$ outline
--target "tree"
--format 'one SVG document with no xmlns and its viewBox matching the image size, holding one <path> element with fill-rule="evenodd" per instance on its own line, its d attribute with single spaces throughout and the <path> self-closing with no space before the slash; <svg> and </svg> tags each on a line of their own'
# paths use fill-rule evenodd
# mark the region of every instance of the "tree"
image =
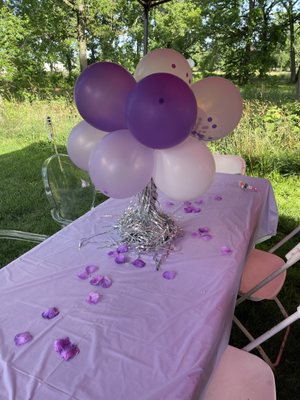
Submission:
<svg viewBox="0 0 300 400">
<path fill-rule="evenodd" d="M 296 73 L 296 66 L 295 43 L 295 25 L 296 21 L 300 19 L 300 0 L 283 0 L 280 2 L 286 11 L 286 13 L 284 16 L 286 23 L 288 27 L 289 35 L 289 41 L 290 63 L 290 82 L 295 83 L 297 78 Z"/>
</svg>

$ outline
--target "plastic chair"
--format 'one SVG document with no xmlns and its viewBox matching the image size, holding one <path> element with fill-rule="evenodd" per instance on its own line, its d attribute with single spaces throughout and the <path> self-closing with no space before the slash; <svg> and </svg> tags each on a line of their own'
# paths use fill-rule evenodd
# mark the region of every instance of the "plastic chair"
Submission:
<svg viewBox="0 0 300 400">
<path fill-rule="evenodd" d="M 216 172 L 219 172 L 233 174 L 238 174 L 245 175 L 246 169 L 246 162 L 241 156 L 237 155 L 214 154 L 213 154 L 216 166 Z"/>
<path fill-rule="evenodd" d="M 47 159 L 44 163 L 42 169 L 42 176 L 46 194 L 50 205 L 52 218 L 62 226 L 67 225 L 80 216 L 89 210 L 94 206 L 96 192 L 88 173 L 76 167 L 72 162 L 69 156 L 65 154 L 55 154 Z"/>
<path fill-rule="evenodd" d="M 6 230 L 0 230 L 0 239 L 4 239 L 15 240 L 24 241 L 28 242 L 39 243 L 47 239 L 49 237 L 46 235 L 33 233 L 22 231 L 14 230 L 10 230 L 4 229 Z"/>
<path fill-rule="evenodd" d="M 246 262 L 240 285 L 240 296 L 237 301 L 236 306 L 247 300 L 257 301 L 266 300 L 274 300 L 284 318 L 289 317 L 287 312 L 277 296 L 285 282 L 287 269 L 297 263 L 300 259 L 300 242 L 290 251 L 285 255 L 286 261 L 272 253 L 279 248 L 300 231 L 300 226 L 299 226 L 283 239 L 268 252 L 256 249 L 251 250 Z M 288 327 L 283 337 L 278 353 L 274 362 L 272 362 L 260 345 L 257 349 L 265 361 L 273 368 L 277 366 L 280 362 L 290 329 Z M 238 326 L 248 339 L 252 342 L 254 338 L 244 325 L 234 316 L 233 321 Z"/>
<path fill-rule="evenodd" d="M 215 371 L 209 384 L 204 400 L 239 400 L 243 399 L 260 400 L 276 400 L 276 391 L 274 375 L 270 366 L 264 361 L 258 357 L 248 352 L 259 346 L 264 342 L 293 323 L 300 318 L 300 306 L 298 306 L 296 312 L 288 317 L 284 320 L 240 350 L 228 345 L 222 356 L 220 362 Z"/>
</svg>

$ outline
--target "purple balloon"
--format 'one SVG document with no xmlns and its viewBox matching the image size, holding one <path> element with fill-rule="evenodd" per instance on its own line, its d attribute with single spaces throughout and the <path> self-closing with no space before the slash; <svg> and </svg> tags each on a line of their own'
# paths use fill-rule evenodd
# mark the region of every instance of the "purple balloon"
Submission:
<svg viewBox="0 0 300 400">
<path fill-rule="evenodd" d="M 148 147 L 156 149 L 163 149 L 175 146 L 186 139 L 194 125 L 197 117 L 197 106 L 196 99 L 192 91 L 186 83 L 181 79 L 174 75 L 166 73 L 156 73 L 146 77 L 136 84 L 128 98 L 127 111 L 127 122 L 128 128 L 136 138 L 139 141 Z"/>
<path fill-rule="evenodd" d="M 80 114 L 89 124 L 98 129 L 108 132 L 126 128 L 126 106 L 128 96 L 136 84 L 135 80 L 131 74 L 124 68 L 117 64 L 109 62 L 98 62 L 86 68 L 80 75 L 75 83 L 74 94 L 76 105 Z"/>
<path fill-rule="evenodd" d="M 142 190 L 149 182 L 152 175 L 154 163 L 154 151 L 139 143 L 128 130 L 119 130 L 108 134 L 95 146 L 91 154 L 89 165 L 89 174 L 96 188 L 107 195 L 114 198 L 126 198 L 134 195 Z"/>
</svg>

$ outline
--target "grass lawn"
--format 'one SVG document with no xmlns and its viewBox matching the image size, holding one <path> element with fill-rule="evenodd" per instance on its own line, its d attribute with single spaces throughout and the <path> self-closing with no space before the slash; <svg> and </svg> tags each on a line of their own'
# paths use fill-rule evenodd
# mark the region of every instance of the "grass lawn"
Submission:
<svg viewBox="0 0 300 400">
<path fill-rule="evenodd" d="M 53 120 L 55 136 L 59 151 L 65 153 L 68 134 L 80 118 L 73 105 L 64 100 L 47 102 L 19 103 L 1 101 L 0 107 L 0 228 L 23 230 L 51 235 L 60 228 L 51 217 L 41 178 L 41 168 L 44 160 L 54 153 L 53 145 L 48 139 L 48 130 L 46 124 L 46 118 L 49 114 Z M 294 87 L 282 79 L 275 77 L 249 85 L 241 90 L 245 101 L 245 111 L 239 127 L 230 136 L 209 145 L 214 152 L 239 154 L 245 158 L 247 165 L 247 174 L 268 178 L 272 183 L 279 211 L 278 239 L 300 224 L 300 103 L 294 102 Z M 300 344 L 299 340 L 300 322 L 296 322 L 293 326 L 282 362 L 275 372 L 278 392 L 278 400 L 299 400 L 300 382 L 297 371 L 300 370 Z M 277 322 L 276 309 L 272 304 L 250 304 L 246 302 L 238 307 L 237 314 L 244 323 L 248 318 L 248 324 L 254 327 L 254 334 L 259 334 Z M 300 271 L 298 266 L 289 271 L 286 283 L 280 295 L 281 299 L 291 314 L 300 302 Z M 33 247 L 28 243 L 2 240 L 0 244 L 0 268 Z M 233 328 L 231 343 L 239 347 L 247 343 L 237 329 Z M 278 339 L 270 341 L 270 352 L 274 352 Z M 284 255 L 287 248 L 280 254 Z"/>
</svg>

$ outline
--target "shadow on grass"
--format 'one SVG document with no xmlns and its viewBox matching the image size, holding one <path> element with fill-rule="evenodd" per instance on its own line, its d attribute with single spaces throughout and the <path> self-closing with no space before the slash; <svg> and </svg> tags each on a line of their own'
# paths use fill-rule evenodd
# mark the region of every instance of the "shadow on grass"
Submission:
<svg viewBox="0 0 300 400">
<path fill-rule="evenodd" d="M 0 219 L 0 229 L 11 229 L 51 235 L 61 228 L 51 217 L 49 204 L 46 197 L 42 180 L 41 169 L 44 161 L 53 154 L 53 148 L 51 144 L 46 142 L 38 142 L 17 151 L 0 155 L 0 190 L 1 196 Z M 2 239 L 0 242 L 0 267 L 5 265 L 22 254 L 30 249 L 34 244 L 18 241 Z M 61 145 L 57 150 L 62 153 L 66 153 L 66 149 Z M 100 203 L 105 198 L 97 196 L 96 204 Z"/>
</svg>

